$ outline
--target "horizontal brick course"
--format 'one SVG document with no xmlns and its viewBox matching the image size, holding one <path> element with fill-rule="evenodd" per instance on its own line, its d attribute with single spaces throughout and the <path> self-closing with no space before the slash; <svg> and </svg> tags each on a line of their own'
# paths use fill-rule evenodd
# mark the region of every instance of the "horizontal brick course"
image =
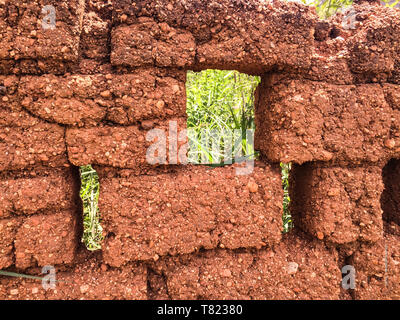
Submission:
<svg viewBox="0 0 400 320">
<path fill-rule="evenodd" d="M 166 258 L 153 267 L 158 272 L 162 272 L 165 277 L 169 295 L 171 299 L 252 299 L 258 300 L 307 299 L 339 299 L 341 275 L 338 266 L 338 257 L 335 251 L 326 249 L 320 242 L 305 240 L 300 236 L 286 235 L 281 243 L 272 249 L 268 248 L 254 251 L 240 251 L 216 250 L 173 258 Z"/>
<path fill-rule="evenodd" d="M 236 176 L 234 167 L 217 168 L 213 169 L 202 166 L 189 166 L 168 174 L 137 176 L 130 176 L 115 178 L 103 178 L 101 169 L 98 169 L 102 191 L 99 202 L 106 237 L 104 247 L 105 260 L 112 265 L 118 266 L 129 260 L 146 260 L 169 254 L 189 253 L 203 248 L 211 249 L 219 246 L 234 249 L 244 247 L 260 247 L 278 242 L 281 238 L 282 224 L 282 199 L 283 195 L 279 167 L 258 163 L 250 175 Z"/>
<path fill-rule="evenodd" d="M 155 145 L 158 140 L 158 133 L 165 136 L 166 142 L 166 161 L 170 164 L 170 154 L 178 159 L 178 152 L 183 148 L 187 141 L 186 135 L 183 139 L 179 139 L 179 133 L 186 129 L 186 119 L 171 119 L 167 121 L 160 121 L 156 120 L 144 123 L 140 126 L 106 126 L 91 128 L 68 128 L 66 132 L 66 139 L 69 161 L 76 166 L 91 164 L 135 169 L 138 172 L 144 172 L 148 170 L 152 167 L 146 159 L 146 155 L 150 146 Z M 175 140 L 175 142 L 171 141 L 171 146 L 177 144 L 179 149 L 175 148 L 175 152 L 169 152 L 169 131 L 170 125 L 178 129 L 178 135 Z M 149 135 L 149 141 L 146 140 L 147 133 L 154 128 L 162 131 L 154 132 L 156 136 Z M 157 157 L 157 153 L 151 153 Z"/>
<path fill-rule="evenodd" d="M 147 298 L 147 268 L 143 265 L 131 264 L 118 269 L 107 267 L 98 254 L 91 254 L 79 252 L 76 262 L 76 266 L 71 267 L 59 266 L 55 266 L 55 289 L 51 289 L 45 290 L 42 286 L 42 282 L 37 280 L 0 277 L 0 300 L 15 300 L 19 299 L 42 300 L 44 299 L 49 300 L 70 299 L 81 300 L 125 299 L 130 300 L 143 300 Z M 44 277 L 40 268 L 34 268 L 26 271 L 28 273 L 35 276 Z"/>
</svg>

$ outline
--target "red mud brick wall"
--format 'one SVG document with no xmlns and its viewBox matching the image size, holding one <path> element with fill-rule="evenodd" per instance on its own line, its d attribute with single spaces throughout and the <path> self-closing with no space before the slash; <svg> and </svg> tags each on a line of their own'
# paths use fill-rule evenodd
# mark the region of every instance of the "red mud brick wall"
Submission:
<svg viewBox="0 0 400 320">
<path fill-rule="evenodd" d="M 277 1 L 127 0 L 104 1 L 96 0 L 0 0 L 0 270 L 41 276 L 42 266 L 55 266 L 58 281 L 55 290 L 42 288 L 41 283 L 33 280 L 0 276 L 0 299 L 400 299 L 400 10 L 365 3 L 353 5 L 352 27 L 348 29 L 341 14 L 327 21 L 320 21 L 313 8 L 290 2 Z M 237 175 L 235 166 L 212 168 L 186 164 L 176 153 L 185 151 L 185 139 L 180 139 L 167 158 L 169 165 L 155 165 L 148 162 L 145 154 L 153 142 L 146 138 L 151 129 L 169 130 L 172 124 L 177 125 L 177 135 L 186 129 L 186 71 L 209 68 L 232 69 L 263 77 L 256 93 L 256 148 L 262 154 L 249 175 Z M 104 237 L 101 252 L 89 253 L 82 245 L 82 204 L 79 197 L 80 181 L 78 166 L 92 164 L 100 176 L 100 207 Z M 292 162 L 293 168 L 290 174 L 290 207 L 295 227 L 290 233 L 282 234 L 283 192 L 279 162 Z M 342 289 L 342 268 L 345 264 L 355 267 L 355 289 Z M 52 5 L 56 12 L 54 29 L 43 29 L 43 7 Z"/>
</svg>

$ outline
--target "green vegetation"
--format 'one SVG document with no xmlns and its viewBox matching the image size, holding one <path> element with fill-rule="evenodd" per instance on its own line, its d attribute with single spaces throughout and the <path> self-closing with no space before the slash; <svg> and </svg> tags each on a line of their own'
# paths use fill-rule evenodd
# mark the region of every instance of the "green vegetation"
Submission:
<svg viewBox="0 0 400 320">
<path fill-rule="evenodd" d="M 315 6 L 318 14 L 321 19 L 325 19 L 331 16 L 340 10 L 348 7 L 353 4 L 353 0 L 301 0 L 305 5 Z M 394 7 L 400 3 L 400 0 L 381 0 L 386 6 L 390 7 Z"/>
<path fill-rule="evenodd" d="M 291 168 L 291 163 L 286 164 L 282 163 L 281 162 L 282 176 L 282 184 L 284 192 L 283 205 L 283 232 L 285 233 L 289 231 L 293 227 L 293 223 L 291 215 L 289 209 L 290 198 L 289 193 L 289 175 Z"/>
<path fill-rule="evenodd" d="M 89 165 L 80 167 L 81 181 L 81 186 L 80 195 L 83 202 L 84 219 L 83 223 L 84 229 L 82 240 L 85 244 L 88 250 L 97 250 L 101 248 L 102 232 L 102 228 L 100 224 L 100 216 L 98 208 L 99 189 L 99 180 L 96 171 Z"/>
<path fill-rule="evenodd" d="M 187 94 L 188 135 L 190 145 L 188 157 L 190 163 L 220 163 L 227 159 L 234 161 L 235 156 L 240 152 L 242 158 L 255 158 L 254 145 L 246 141 L 246 129 L 254 130 L 254 92 L 260 81 L 260 77 L 251 76 L 234 71 L 210 70 L 205 70 L 199 73 L 188 71 L 186 84 Z"/>
<path fill-rule="evenodd" d="M 323 1 L 319 0 L 301 0 L 304 4 L 317 7 L 316 8 L 316 10 L 318 14 L 321 19 L 325 19 L 336 13 L 339 9 L 345 8 L 351 5 L 352 5 L 353 1 L 351 0 L 327 0 Z"/>
</svg>

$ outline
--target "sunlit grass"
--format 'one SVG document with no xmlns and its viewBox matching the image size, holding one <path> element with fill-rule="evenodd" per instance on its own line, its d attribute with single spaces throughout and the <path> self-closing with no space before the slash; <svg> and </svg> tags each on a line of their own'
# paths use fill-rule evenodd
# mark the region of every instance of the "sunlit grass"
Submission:
<svg viewBox="0 0 400 320">
<path fill-rule="evenodd" d="M 100 190 L 98 175 L 94 169 L 89 165 L 80 167 L 81 181 L 81 186 L 80 195 L 83 202 L 84 219 L 83 223 L 84 229 L 82 240 L 89 250 L 96 250 L 101 249 L 102 233 L 102 228 L 100 222 L 100 215 L 98 207 L 99 190 Z"/>
</svg>

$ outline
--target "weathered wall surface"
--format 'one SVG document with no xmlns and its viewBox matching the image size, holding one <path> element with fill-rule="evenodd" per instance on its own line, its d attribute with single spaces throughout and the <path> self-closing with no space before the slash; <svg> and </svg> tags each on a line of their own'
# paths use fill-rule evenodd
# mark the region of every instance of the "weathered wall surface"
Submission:
<svg viewBox="0 0 400 320">
<path fill-rule="evenodd" d="M 126 0 L 103 1 L 3 0 L 0 4 L 0 269 L 39 275 L 42 266 L 53 265 L 57 270 L 57 290 L 44 290 L 37 281 L 0 276 L 0 299 L 7 299 L 326 299 L 400 299 L 400 11 L 369 4 L 353 5 L 352 28 L 347 28 L 341 14 L 328 21 L 320 21 L 312 8 L 297 3 L 276 1 Z M 185 165 L 180 156 L 186 140 L 182 138 L 168 151 L 169 165 L 158 166 L 147 162 L 146 153 L 152 142 L 145 138 L 152 128 L 170 130 L 173 122 L 179 133 L 186 128 L 186 71 L 207 68 L 234 69 L 263 77 L 256 94 L 256 149 L 262 153 L 250 175 L 235 175 L 235 166 L 215 168 Z M 93 164 L 99 174 L 101 191 L 99 203 L 105 236 L 102 252 L 88 253 L 79 242 L 82 231 L 82 210 L 78 166 Z M 279 162 L 293 162 L 290 180 L 291 210 L 296 227 L 291 233 L 282 235 L 282 191 Z M 352 264 L 357 272 L 355 290 L 343 290 L 341 267 Z M 42 7 L 52 4 L 56 10 L 56 28 L 44 30 Z"/>
</svg>

